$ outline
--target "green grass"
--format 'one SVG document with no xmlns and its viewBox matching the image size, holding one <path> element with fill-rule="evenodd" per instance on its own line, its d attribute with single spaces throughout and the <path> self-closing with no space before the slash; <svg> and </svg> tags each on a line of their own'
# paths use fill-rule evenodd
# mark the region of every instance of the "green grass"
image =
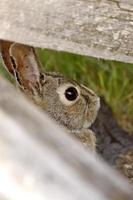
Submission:
<svg viewBox="0 0 133 200">
<path fill-rule="evenodd" d="M 133 64 L 128 64 L 117 62 L 110 61 L 106 61 L 102 59 L 96 59 L 78 55 L 67 53 L 58 52 L 47 50 L 37 50 L 45 71 L 56 71 L 61 73 L 79 82 L 84 84 L 92 89 L 100 95 L 105 97 L 106 100 L 112 108 L 115 114 L 119 121 L 123 126 L 124 128 L 129 130 L 129 132 L 133 132 Z M 0 72 L 7 76 L 1 67 Z"/>
</svg>

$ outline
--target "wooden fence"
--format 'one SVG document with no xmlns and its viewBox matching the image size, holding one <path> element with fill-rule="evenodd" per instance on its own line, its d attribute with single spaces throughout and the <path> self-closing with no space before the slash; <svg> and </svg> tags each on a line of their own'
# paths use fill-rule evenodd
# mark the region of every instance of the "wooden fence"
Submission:
<svg viewBox="0 0 133 200">
<path fill-rule="evenodd" d="M 0 38 L 13 40 L 39 47 L 67 51 L 81 54 L 91 56 L 109 59 L 118 60 L 133 63 L 133 41 L 132 37 L 133 29 L 133 0 L 61 0 L 50 0 L 46 1 L 42 0 L 25 0 L 27 1 L 22 0 L 14 1 L 4 0 L 0 2 L 0 26 L 1 24 Z"/>
<path fill-rule="evenodd" d="M 27 100 L 0 76 L 0 200 L 17 200 L 25 199 L 40 200 L 44 199 L 49 200 L 55 199 L 62 200 L 117 200 L 131 200 L 133 196 L 132 188 L 126 180 L 108 166 L 99 158 L 83 148 L 78 142 L 66 134 L 64 130 L 59 127 L 50 119 Z M 0 39 L 10 40 L 38 47 L 48 48 L 83 54 L 86 55 L 105 58 L 118 60 L 126 62 L 133 62 L 133 46 L 132 42 L 133 22 L 133 4 L 132 0 L 87 0 L 51 0 L 47 1 L 41 0 L 11 0 L 13 1 L 4 0 L 0 2 Z"/>
</svg>

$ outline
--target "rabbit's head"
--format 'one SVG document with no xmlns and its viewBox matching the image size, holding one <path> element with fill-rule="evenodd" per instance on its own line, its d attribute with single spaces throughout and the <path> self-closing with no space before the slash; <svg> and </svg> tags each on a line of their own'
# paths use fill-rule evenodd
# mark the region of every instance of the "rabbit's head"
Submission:
<svg viewBox="0 0 133 200">
<path fill-rule="evenodd" d="M 35 103 L 40 105 L 46 112 L 60 124 L 65 126 L 70 130 L 79 130 L 82 128 L 88 128 L 94 121 L 96 117 L 97 113 L 99 109 L 99 98 L 94 92 L 83 85 L 80 85 L 74 81 L 68 79 L 63 76 L 59 75 L 55 73 L 48 73 L 42 72 L 41 66 L 36 56 L 34 48 L 22 44 L 10 43 L 10 45 L 4 44 L 7 42 L 3 42 L 3 45 L 1 42 L 2 56 L 5 64 L 11 74 L 16 78 L 17 82 L 22 90 L 33 99 Z M 4 51 L 9 52 L 9 55 L 3 56 L 5 55 Z"/>
</svg>

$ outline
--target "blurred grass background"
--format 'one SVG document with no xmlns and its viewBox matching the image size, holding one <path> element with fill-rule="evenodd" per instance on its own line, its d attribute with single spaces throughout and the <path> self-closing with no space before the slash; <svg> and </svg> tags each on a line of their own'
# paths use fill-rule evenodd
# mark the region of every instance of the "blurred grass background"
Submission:
<svg viewBox="0 0 133 200">
<path fill-rule="evenodd" d="M 43 50 L 39 49 L 38 54 L 42 63 L 44 67 L 44 70 L 49 71 L 54 71 L 58 72 L 79 82 L 84 84 L 92 89 L 100 95 L 105 97 L 106 101 L 108 102 L 117 118 L 120 125 L 126 130 L 130 133 L 133 133 L 133 64 L 127 64 L 119 62 L 110 61 L 106 61 L 102 59 L 99 59 L 82 56 L 68 53 L 52 51 L 53 50 Z M 0 66 L 0 72 L 5 76 L 9 78 L 7 74 Z"/>
</svg>

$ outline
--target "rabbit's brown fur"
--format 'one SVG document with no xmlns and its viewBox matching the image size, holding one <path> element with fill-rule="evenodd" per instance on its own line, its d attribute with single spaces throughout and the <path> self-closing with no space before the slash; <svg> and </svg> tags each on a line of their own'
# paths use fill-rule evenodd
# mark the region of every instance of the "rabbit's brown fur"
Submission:
<svg viewBox="0 0 133 200">
<path fill-rule="evenodd" d="M 95 144 L 96 142 L 95 135 L 92 131 L 88 129 L 94 121 L 97 115 L 99 108 L 99 98 L 94 92 L 83 85 L 80 85 L 74 81 L 57 74 L 53 72 L 53 73 L 42 72 L 41 64 L 38 60 L 33 47 L 28 46 L 20 44 L 9 42 L 1 41 L 1 52 L 3 60 L 9 72 L 15 77 L 17 82 L 23 91 L 27 95 L 37 104 L 39 104 L 42 108 L 45 111 L 61 125 L 65 127 L 71 133 L 75 135 L 79 138 L 82 143 L 95 150 Z"/>
</svg>

